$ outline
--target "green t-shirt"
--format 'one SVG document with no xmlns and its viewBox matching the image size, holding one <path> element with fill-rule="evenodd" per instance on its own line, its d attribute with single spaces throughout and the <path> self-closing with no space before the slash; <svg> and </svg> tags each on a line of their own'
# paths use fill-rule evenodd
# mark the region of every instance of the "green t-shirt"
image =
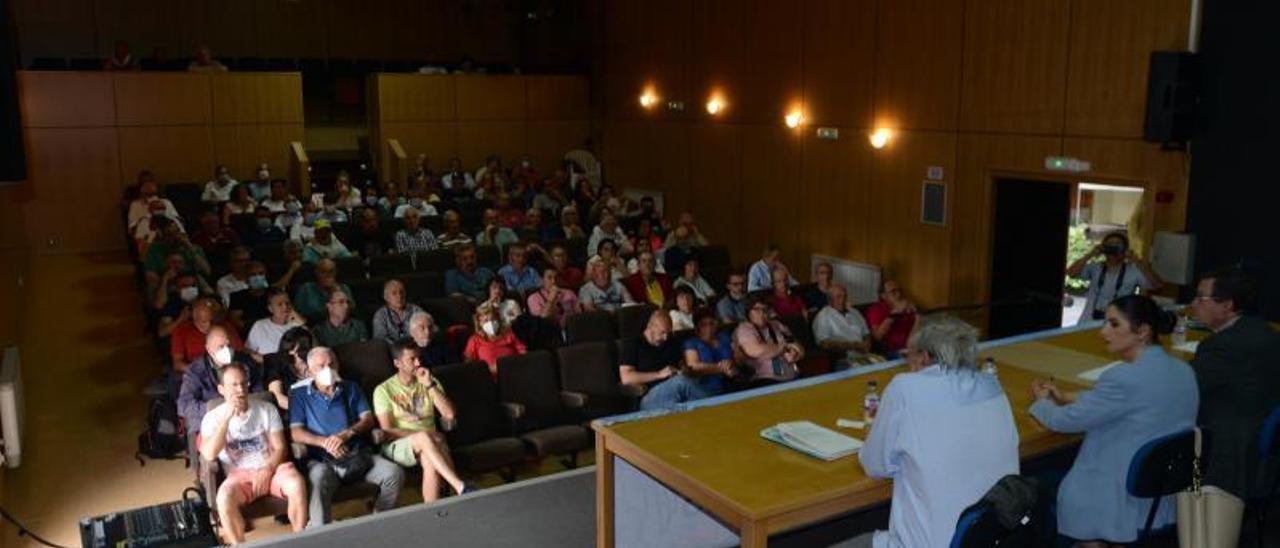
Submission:
<svg viewBox="0 0 1280 548">
<path fill-rule="evenodd" d="M 203 250 L 195 246 L 187 247 L 177 244 L 158 241 L 151 244 L 148 248 L 146 257 L 144 261 L 144 265 L 148 271 L 163 275 L 165 268 L 165 260 L 168 255 L 174 252 L 178 252 L 182 254 L 185 263 L 184 270 L 191 272 L 196 271 L 197 261 L 197 256 L 203 256 Z"/>
<path fill-rule="evenodd" d="M 406 386 L 400 381 L 398 376 L 393 376 L 376 387 L 373 394 L 373 406 L 375 415 L 392 415 L 392 427 L 414 432 L 435 430 L 435 409 L 427 386 L 433 379 L 424 384 L 416 379 L 412 385 Z M 437 388 L 443 391 L 443 387 L 437 383 Z"/>
</svg>

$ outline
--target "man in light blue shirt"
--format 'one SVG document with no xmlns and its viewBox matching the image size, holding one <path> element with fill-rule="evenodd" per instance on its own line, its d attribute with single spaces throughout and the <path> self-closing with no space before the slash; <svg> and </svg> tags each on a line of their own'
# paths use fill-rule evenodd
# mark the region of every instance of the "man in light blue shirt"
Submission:
<svg viewBox="0 0 1280 548">
<path fill-rule="evenodd" d="M 924 318 L 909 339 L 906 354 L 908 372 L 897 375 L 886 388 L 872 429 L 858 457 L 867 476 L 893 479 L 893 497 L 888 530 L 865 534 L 838 545 L 844 547 L 906 548 L 948 546 L 961 511 L 978 501 L 1002 476 L 1019 473 L 1018 435 L 1009 403 L 996 377 L 980 371 L 977 362 L 977 330 L 954 317 Z"/>
<path fill-rule="evenodd" d="M 781 262 L 779 257 L 780 253 L 779 247 L 775 244 L 768 244 L 765 248 L 761 260 L 753 263 L 748 272 L 747 292 L 752 292 L 772 289 L 772 270 L 776 268 L 787 270 L 786 265 Z M 797 281 L 788 274 L 788 285 L 792 286 L 797 285 Z"/>
<path fill-rule="evenodd" d="M 526 265 L 526 250 L 524 244 L 516 243 L 509 246 L 507 251 L 508 257 L 508 263 L 500 268 L 497 273 L 503 280 L 508 289 L 523 294 L 527 291 L 540 288 L 542 284 L 541 278 L 534 269 Z"/>
</svg>

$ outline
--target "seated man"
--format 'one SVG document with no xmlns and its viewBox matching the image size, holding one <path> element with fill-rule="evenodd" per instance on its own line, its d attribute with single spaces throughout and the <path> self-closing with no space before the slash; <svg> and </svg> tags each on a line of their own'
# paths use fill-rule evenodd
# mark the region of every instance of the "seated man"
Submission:
<svg viewBox="0 0 1280 548">
<path fill-rule="evenodd" d="M 494 274 L 490 269 L 477 265 L 477 253 L 475 247 L 470 244 L 463 244 L 455 250 L 455 261 L 457 267 L 446 272 L 445 281 L 445 289 L 447 294 L 461 296 L 474 302 L 484 300 L 487 296 L 487 288 L 490 281 L 494 278 Z"/>
<path fill-rule="evenodd" d="M 350 297 L 342 290 L 332 291 L 326 304 L 327 318 L 315 324 L 312 329 L 318 345 L 333 348 L 349 343 L 369 340 L 369 333 L 365 326 L 359 319 L 350 317 L 351 303 Z"/>
<path fill-rule="evenodd" d="M 716 306 L 717 315 L 721 322 L 727 324 L 735 324 L 746 321 L 746 277 L 741 274 L 734 273 L 729 276 L 726 285 L 726 295 L 719 300 Z"/>
<path fill-rule="evenodd" d="M 406 216 L 409 211 L 417 211 L 421 217 L 433 217 L 438 215 L 436 208 L 425 199 L 423 195 L 423 190 L 412 188 L 407 191 L 409 197 L 406 203 L 398 205 L 393 212 L 394 218 L 402 218 Z"/>
<path fill-rule="evenodd" d="M 228 70 L 226 66 L 217 60 L 213 58 L 209 46 L 202 45 L 197 48 L 194 59 L 188 65 L 187 70 L 194 72 L 224 72 Z"/>
<path fill-rule="evenodd" d="M 334 234 L 330 221 L 323 219 L 314 221 L 314 238 L 304 246 L 303 261 L 313 263 L 323 259 L 335 259 L 352 257 L 351 253 L 345 246 Z"/>
<path fill-rule="evenodd" d="M 395 507 L 404 479 L 404 471 L 397 465 L 376 454 L 367 436 L 376 423 L 368 402 L 358 384 L 339 378 L 334 368 L 336 360 L 330 348 L 317 346 L 308 352 L 306 361 L 311 382 L 290 389 L 289 419 L 293 442 L 307 446 L 307 476 L 311 487 L 308 529 L 331 522 L 332 495 L 342 483 L 364 481 L 378 485 L 379 493 L 374 505 L 374 512 L 386 511 Z"/>
<path fill-rule="evenodd" d="M 880 353 L 891 359 L 897 358 L 900 352 L 906 345 L 907 339 L 915 324 L 917 318 L 915 305 L 904 296 L 896 281 L 888 278 L 881 282 L 880 300 L 870 306 L 866 318 L 871 330 L 871 334 Z"/>
<path fill-rule="evenodd" d="M 250 373 L 241 363 L 233 362 L 221 368 L 217 390 L 225 402 L 205 413 L 200 426 L 200 455 L 206 461 L 220 460 L 226 478 L 217 489 L 217 508 L 224 541 L 230 544 L 244 543 L 245 521 L 240 509 L 266 495 L 287 499 L 289 522 L 294 532 L 301 531 L 307 521 L 307 485 L 289 458 L 289 447 L 284 435 L 280 414 L 272 403 L 249 399 Z"/>
<path fill-rule="evenodd" d="M 199 297 L 200 291 L 195 275 L 187 273 L 177 273 L 171 274 L 166 270 L 166 279 L 157 289 L 151 303 L 151 317 L 156 320 L 157 330 L 157 336 L 163 339 L 171 336 L 177 325 L 189 319 L 191 312 L 191 304 Z"/>
<path fill-rule="evenodd" d="M 269 315 L 267 307 L 266 291 L 269 286 L 265 264 L 259 261 L 249 261 L 246 271 L 248 275 L 248 288 L 231 293 L 229 300 L 228 313 L 228 322 L 238 330 L 245 331 L 256 321 Z"/>
<path fill-rule="evenodd" d="M 251 197 L 254 201 L 260 203 L 270 197 L 271 193 L 271 174 L 269 164 L 264 162 L 259 165 L 255 174 L 255 178 L 246 185 L 248 189 Z"/>
<path fill-rule="evenodd" d="M 982 497 L 1002 476 L 1019 473 L 1019 439 L 1009 402 L 995 376 L 981 374 L 977 360 L 977 331 L 954 317 L 927 318 L 910 337 L 906 372 L 895 376 L 885 389 L 875 419 L 858 457 L 867 476 L 894 480 L 888 531 L 871 532 L 841 544 L 845 547 L 900 546 L 948 546 L 961 512 Z"/>
<path fill-rule="evenodd" d="M 417 305 L 407 302 L 404 284 L 397 279 L 390 279 L 385 282 L 383 291 L 384 305 L 375 312 L 372 321 L 372 338 L 377 339 L 383 339 L 389 343 L 393 343 L 409 336 L 409 321 L 412 315 L 423 310 Z"/>
<path fill-rule="evenodd" d="M 433 367 L 462 362 L 460 355 L 438 328 L 432 315 L 424 311 L 410 315 L 409 324 L 409 330 L 411 338 L 418 347 L 420 362 L 427 367 Z"/>
<path fill-rule="evenodd" d="M 618 224 L 617 217 L 611 213 L 606 213 L 601 216 L 600 223 L 594 227 L 588 241 L 587 255 L 596 255 L 600 242 L 606 239 L 611 240 L 618 245 L 621 255 L 629 256 L 634 251 L 623 230 Z"/>
<path fill-rule="evenodd" d="M 303 318 L 293 309 L 287 292 L 279 288 L 271 288 L 266 291 L 269 316 L 258 320 L 253 324 L 245 344 L 245 349 L 249 351 L 255 362 L 262 364 L 264 356 L 277 352 L 282 335 L 291 328 L 305 325 Z"/>
<path fill-rule="evenodd" d="M 550 250 L 550 261 L 551 265 L 557 272 L 557 282 L 560 287 L 576 292 L 582 284 L 584 280 L 584 273 L 582 269 L 570 264 L 568 251 L 564 246 L 556 245 Z"/>
<path fill-rule="evenodd" d="M 234 351 L 227 331 L 220 327 L 213 327 L 207 336 L 203 354 L 189 364 L 182 375 L 178 398 L 176 403 L 178 411 L 184 420 L 189 435 L 192 440 L 200 428 L 207 409 L 207 402 L 221 396 L 218 390 L 220 374 L 225 367 L 234 362 L 240 365 L 249 375 L 247 382 L 251 392 L 258 392 L 264 389 L 260 370 L 247 357 Z"/>
<path fill-rule="evenodd" d="M 645 250 L 637 255 L 638 271 L 624 279 L 624 284 L 632 297 L 651 304 L 659 308 L 667 307 L 668 303 L 674 304 L 673 292 L 670 277 L 663 273 L 656 272 L 656 259 L 652 251 Z"/>
<path fill-rule="evenodd" d="M 148 285 L 154 287 L 166 268 L 166 259 L 171 254 L 177 253 L 183 257 L 182 272 L 194 272 L 203 276 L 210 276 L 211 269 L 202 249 L 191 242 L 174 221 L 165 216 L 157 215 L 151 218 L 150 225 L 157 234 L 156 239 L 148 246 L 144 263 Z"/>
<path fill-rule="evenodd" d="M 420 225 L 420 219 L 421 215 L 417 208 L 410 208 L 403 214 L 403 228 L 395 233 L 395 245 L 397 253 L 413 253 L 429 251 L 437 248 L 438 244 L 434 234 L 428 229 Z"/>
<path fill-rule="evenodd" d="M 191 237 L 191 241 L 202 249 L 206 257 L 210 257 L 220 260 L 228 255 L 232 249 L 240 244 L 239 235 L 232 229 L 223 225 L 219 216 L 210 210 L 200 215 L 199 229 Z"/>
<path fill-rule="evenodd" d="M 223 330 L 229 340 L 233 350 L 240 351 L 243 347 L 243 343 L 238 333 L 219 318 L 222 312 L 220 302 L 214 298 L 208 297 L 196 300 L 192 305 L 190 319 L 179 323 L 173 328 L 170 344 L 172 364 L 175 372 L 183 373 L 188 365 L 205 354 L 206 341 L 208 336 L 215 328 Z"/>
<path fill-rule="evenodd" d="M 417 345 L 411 340 L 401 340 L 391 345 L 391 353 L 397 373 L 377 386 L 373 393 L 373 409 L 386 440 L 381 452 L 384 457 L 406 468 L 420 465 L 422 469 L 422 496 L 424 503 L 438 500 L 440 493 L 440 480 L 444 479 L 459 495 L 467 491 L 465 485 L 458 475 L 449 456 L 445 436 L 436 430 L 435 416 L 438 411 L 443 421 L 450 422 L 455 418 L 454 409 L 439 383 L 419 361 Z"/>
<path fill-rule="evenodd" d="M 602 262 L 597 262 L 589 265 L 590 275 L 590 281 L 582 285 L 578 292 L 579 304 L 584 311 L 604 310 L 612 312 L 624 305 L 634 303 L 632 297 L 621 283 L 611 280 L 610 272 L 606 264 Z"/>
<path fill-rule="evenodd" d="M 522 294 L 526 291 L 537 288 L 541 285 L 541 281 L 535 269 L 527 265 L 525 244 L 513 243 L 507 247 L 508 264 L 502 266 L 497 273 L 503 280 L 508 290 Z"/>
<path fill-rule="evenodd" d="M 283 243 L 288 237 L 287 233 L 274 223 L 272 212 L 266 206 L 258 205 L 254 211 L 255 223 L 253 228 L 249 233 L 244 235 L 244 244 L 251 246 L 257 246 L 262 244 Z"/>
<path fill-rule="evenodd" d="M 357 229 L 352 235 L 350 250 L 367 259 L 384 255 L 390 246 L 386 241 L 380 227 L 381 223 L 377 209 L 373 207 L 365 207 L 358 213 Z"/>
<path fill-rule="evenodd" d="M 137 180 L 138 190 L 138 196 L 130 202 L 127 214 L 127 224 L 130 234 L 134 234 L 138 224 L 149 220 L 153 215 L 160 214 L 180 224 L 180 216 L 176 209 L 171 201 L 158 195 L 158 186 L 154 174 L 145 170 L 138 174 Z"/>
<path fill-rule="evenodd" d="M 455 157 L 450 159 L 448 166 L 448 170 L 441 176 L 441 183 L 443 188 L 448 196 L 457 197 L 469 196 L 471 191 L 475 189 L 477 185 L 475 179 L 471 173 L 463 170 L 459 159 Z"/>
<path fill-rule="evenodd" d="M 347 295 L 354 301 L 350 287 L 346 284 L 338 282 L 336 278 L 336 265 L 331 259 L 323 259 L 316 263 L 314 270 L 315 280 L 301 285 L 295 291 L 293 300 L 297 311 L 310 321 L 316 321 L 323 317 L 327 312 L 326 306 L 333 292 L 340 290 Z"/>
<path fill-rule="evenodd" d="M 295 213 L 301 210 L 301 203 L 288 193 L 287 180 L 281 179 L 276 179 L 271 182 L 270 189 L 270 196 L 266 199 L 262 201 L 262 205 L 268 208 L 271 213 L 285 213 L 292 209 Z M 284 227 L 286 230 L 292 226 L 288 227 Z"/>
<path fill-rule="evenodd" d="M 788 285 L 793 286 L 798 284 L 789 274 L 789 269 L 780 261 L 780 248 L 775 244 L 768 244 L 765 249 L 760 260 L 754 263 L 749 269 L 747 289 L 748 293 L 765 290 L 770 290 L 773 286 L 772 271 L 777 268 L 781 268 L 788 273 Z"/>
<path fill-rule="evenodd" d="M 816 343 L 823 349 L 842 352 L 846 354 L 845 360 L 849 365 L 869 363 L 870 345 L 870 330 L 864 318 L 856 308 L 847 305 L 847 292 L 841 284 L 833 284 L 828 288 L 829 304 L 819 311 L 813 322 L 813 331 Z"/>
<path fill-rule="evenodd" d="M 516 242 L 520 239 L 513 230 L 501 225 L 497 209 L 489 208 L 484 211 L 483 215 L 484 229 L 475 235 L 474 241 L 478 245 L 493 245 L 498 247 L 501 253 L 509 245 Z"/>
<path fill-rule="evenodd" d="M 681 345 L 669 337 L 671 330 L 671 320 L 665 311 L 657 310 L 650 317 L 643 334 L 624 345 L 624 354 L 619 357 L 619 372 L 622 385 L 645 386 L 647 390 L 640 403 L 641 410 L 668 408 L 683 402 L 709 397 L 695 376 L 683 374 L 685 361 Z"/>
<path fill-rule="evenodd" d="M 216 282 L 217 291 L 224 304 L 229 306 L 231 294 L 249 288 L 248 281 L 249 277 L 248 266 L 251 259 L 251 252 L 248 247 L 238 246 L 230 251 L 229 272 Z"/>
<path fill-rule="evenodd" d="M 472 243 L 472 239 L 467 235 L 461 231 L 461 221 L 460 216 L 455 210 L 448 210 L 443 214 L 442 221 L 444 230 L 438 238 L 439 246 L 443 248 L 455 248 L 463 245 Z"/>
<path fill-rule="evenodd" d="M 215 203 L 219 204 L 227 202 L 231 199 L 232 190 L 239 184 L 230 174 L 229 168 L 225 165 L 218 165 L 215 169 L 215 178 L 207 182 L 202 193 L 202 202 L 207 203 Z"/>
</svg>

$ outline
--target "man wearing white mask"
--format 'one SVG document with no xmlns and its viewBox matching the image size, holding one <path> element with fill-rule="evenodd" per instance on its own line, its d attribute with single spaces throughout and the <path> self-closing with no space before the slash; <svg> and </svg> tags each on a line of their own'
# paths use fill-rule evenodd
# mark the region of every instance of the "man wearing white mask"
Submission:
<svg viewBox="0 0 1280 548">
<path fill-rule="evenodd" d="M 261 374 L 256 365 L 244 355 L 235 353 L 226 330 L 220 326 L 212 326 L 206 336 L 205 353 L 190 364 L 183 374 L 177 401 L 178 413 L 184 418 L 188 431 L 188 435 L 194 437 L 200 426 L 207 409 L 207 401 L 222 397 L 218 390 L 221 369 L 236 360 L 249 374 L 248 380 L 251 393 L 263 390 Z"/>
<path fill-rule="evenodd" d="M 372 409 L 358 384 L 340 378 L 334 369 L 336 362 L 333 352 L 328 347 L 318 346 L 308 352 L 306 362 L 311 381 L 290 390 L 289 419 L 293 441 L 307 446 L 306 474 L 311 486 L 308 529 L 323 525 L 331 521 L 331 506 L 333 494 L 344 483 L 362 481 L 378 485 L 379 493 L 374 505 L 375 513 L 394 508 L 404 481 L 404 473 L 401 467 L 377 454 L 368 436 L 376 423 Z"/>
<path fill-rule="evenodd" d="M 255 179 L 249 183 L 248 187 L 251 196 L 254 201 L 260 203 L 270 197 L 272 188 L 272 184 L 270 178 L 270 172 L 268 164 L 264 162 L 258 166 Z"/>
</svg>

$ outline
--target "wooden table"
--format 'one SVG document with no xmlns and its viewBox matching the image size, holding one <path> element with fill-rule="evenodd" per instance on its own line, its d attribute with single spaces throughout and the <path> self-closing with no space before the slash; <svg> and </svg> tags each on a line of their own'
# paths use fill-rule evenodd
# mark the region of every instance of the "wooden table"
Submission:
<svg viewBox="0 0 1280 548">
<path fill-rule="evenodd" d="M 866 477 L 855 455 L 827 463 L 762 439 L 758 432 L 781 421 L 808 420 L 865 440 L 865 431 L 836 428 L 836 418 L 862 419 L 861 404 L 867 381 L 875 379 L 883 390 L 893 376 L 905 370 L 895 362 L 873 370 L 838 373 L 782 387 L 764 395 L 738 394 L 690 404 L 690 410 L 646 418 L 637 414 L 596 421 L 597 507 L 597 546 L 614 547 L 614 457 L 623 459 L 740 534 L 741 546 L 766 546 L 769 535 L 822 521 L 842 514 L 882 504 L 891 499 L 892 482 Z M 1108 354 L 1096 328 L 1055 330 L 984 344 L 980 356 L 997 358 L 998 374 L 1009 398 L 1021 440 L 1020 451 L 1023 460 L 1077 444 L 1079 437 L 1049 432 L 1026 412 L 1033 400 L 1028 389 L 1034 379 L 1052 376 L 1064 387 L 1080 389 L 1090 384 L 1075 377 L 1081 372 L 1110 363 L 1116 359 Z"/>
</svg>

